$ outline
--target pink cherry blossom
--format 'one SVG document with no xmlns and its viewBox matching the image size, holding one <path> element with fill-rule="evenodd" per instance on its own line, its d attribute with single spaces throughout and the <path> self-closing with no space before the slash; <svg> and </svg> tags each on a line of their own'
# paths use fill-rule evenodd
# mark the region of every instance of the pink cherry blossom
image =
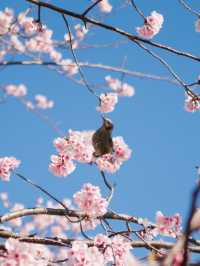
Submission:
<svg viewBox="0 0 200 266">
<path fill-rule="evenodd" d="M 101 1 L 100 1 L 98 5 L 99 5 L 100 10 L 105 13 L 110 13 L 112 10 L 112 6 L 109 2 L 108 0 L 103 0 Z"/>
<path fill-rule="evenodd" d="M 164 19 L 162 15 L 155 11 L 152 11 L 150 16 L 146 17 L 146 19 L 144 25 L 141 27 L 137 27 L 136 29 L 139 34 L 140 35 L 145 38 L 151 38 L 158 34 L 161 28 L 164 21 Z"/>
<path fill-rule="evenodd" d="M 158 211 L 156 214 L 156 221 L 157 229 L 159 233 L 159 234 L 167 236 L 176 237 L 180 234 L 181 228 L 181 217 L 178 213 L 168 217 L 163 215 L 162 212 Z"/>
<path fill-rule="evenodd" d="M 98 167 L 101 171 L 105 171 L 111 173 L 113 173 L 117 171 L 117 169 L 118 171 L 121 165 L 121 162 L 118 161 L 114 155 L 115 154 L 105 154 L 102 156 L 97 158 L 96 161 L 95 161 Z"/>
<path fill-rule="evenodd" d="M 52 49 L 51 51 L 50 49 L 49 55 L 51 59 L 57 63 L 59 63 L 62 58 L 62 54 L 58 52 L 54 49 Z"/>
<path fill-rule="evenodd" d="M 96 218 L 96 217 L 104 215 L 106 213 L 108 204 L 107 200 L 104 198 L 102 198 L 99 187 L 93 186 L 92 184 L 88 183 L 89 184 L 84 184 L 82 189 L 81 190 L 81 191 L 75 193 L 73 197 L 76 204 L 78 205 L 79 209 L 92 218 Z"/>
<path fill-rule="evenodd" d="M 27 93 L 27 89 L 25 85 L 23 84 L 21 84 L 17 86 L 18 85 L 14 85 L 10 84 L 12 85 L 7 85 L 4 89 L 7 94 L 13 96 L 18 97 L 22 97 L 26 95 Z"/>
<path fill-rule="evenodd" d="M 114 153 L 116 157 L 117 160 L 122 162 L 129 159 L 131 155 L 131 151 L 127 145 L 124 141 L 125 140 L 121 137 L 117 137 L 113 138 L 113 145 Z"/>
<path fill-rule="evenodd" d="M 187 95 L 186 96 L 185 102 L 185 106 L 184 106 L 186 111 L 189 112 L 194 112 L 200 110 L 200 101 L 196 99 L 193 99 L 195 98 Z"/>
<path fill-rule="evenodd" d="M 48 100 L 46 97 L 46 96 L 39 94 L 35 96 L 35 99 L 37 108 L 46 109 L 52 108 L 54 106 L 54 102 L 52 100 Z"/>
<path fill-rule="evenodd" d="M 90 248 L 82 241 L 74 241 L 71 248 L 68 252 L 68 259 L 67 266 L 105 266 L 104 259 L 103 255 L 102 255 L 96 247 L 90 247 Z"/>
<path fill-rule="evenodd" d="M 6 34 L 9 30 L 10 27 L 13 20 L 13 11 L 11 9 L 7 8 L 6 7 L 4 11 L 0 11 L 0 35 L 2 35 Z"/>
<path fill-rule="evenodd" d="M 121 87 L 118 91 L 118 95 L 121 96 L 125 96 L 130 97 L 134 95 L 135 93 L 134 87 L 126 83 L 123 83 Z"/>
<path fill-rule="evenodd" d="M 43 245 L 27 243 L 20 242 L 19 240 L 11 238 L 10 237 L 7 241 L 6 239 L 5 245 L 6 251 L 3 256 L 0 257 L 0 262 L 1 266 L 20 266 L 24 265 L 31 266 L 47 266 L 48 264 L 49 259 L 51 258 L 51 254 L 49 250 Z"/>
<path fill-rule="evenodd" d="M 51 162 L 49 166 L 49 171 L 53 173 L 56 176 L 66 176 L 70 174 L 75 170 L 75 166 L 72 160 L 71 160 L 67 157 L 63 155 L 52 155 L 51 158 Z"/>
<path fill-rule="evenodd" d="M 101 171 L 106 171 L 112 173 L 116 172 L 120 167 L 123 162 L 129 159 L 131 155 L 131 151 L 127 145 L 125 143 L 122 137 L 115 137 L 117 138 L 113 138 L 113 150 L 114 150 L 113 154 L 105 154 L 102 156 L 97 158 L 95 162 Z"/>
<path fill-rule="evenodd" d="M 85 36 L 87 34 L 88 30 L 86 27 L 79 24 L 77 24 L 76 26 L 75 24 L 76 35 L 79 40 L 82 40 Z"/>
<path fill-rule="evenodd" d="M 37 33 L 37 35 L 31 38 L 27 41 L 26 42 L 26 47 L 29 51 L 34 52 L 38 52 L 49 53 L 53 48 L 53 42 L 52 37 L 53 31 L 48 29 L 44 26 L 42 30 Z"/>
<path fill-rule="evenodd" d="M 124 263 L 127 259 L 128 256 L 130 256 L 130 250 L 132 249 L 130 241 L 126 238 L 120 235 L 117 235 L 113 237 L 112 241 L 111 246 L 109 246 L 105 249 L 104 256 L 105 257 L 107 262 L 116 263 L 114 264 L 118 266 L 122 266 L 126 265 Z"/>
<path fill-rule="evenodd" d="M 20 26 L 23 30 L 25 34 L 29 36 L 34 34 L 37 33 L 38 28 L 37 24 L 33 18 L 32 17 L 28 17 L 27 14 L 28 14 L 30 10 L 28 8 L 25 12 L 21 12 L 18 16 L 17 20 Z"/>
<path fill-rule="evenodd" d="M 130 97 L 134 95 L 135 94 L 135 90 L 134 87 L 126 83 L 122 83 L 119 79 L 112 78 L 111 76 L 106 76 L 105 79 L 109 87 L 116 92 L 118 96 L 126 96 Z"/>
<path fill-rule="evenodd" d="M 117 91 L 121 86 L 121 81 L 118 79 L 112 78 L 112 77 L 108 75 L 108 76 L 105 77 L 105 79 L 108 85 L 112 90 Z"/>
<path fill-rule="evenodd" d="M 100 223 L 101 222 L 97 219 L 92 218 L 92 219 L 90 218 L 86 218 L 88 219 L 84 219 L 81 223 L 82 224 L 75 222 L 77 223 L 72 223 L 71 226 L 71 230 L 76 233 L 80 233 L 83 229 L 83 231 L 94 230 Z M 71 219 L 75 221 L 78 219 Z"/>
<path fill-rule="evenodd" d="M 118 99 L 117 94 L 115 93 L 108 93 L 104 94 L 101 94 L 100 97 L 100 106 L 96 107 L 97 111 L 104 113 L 112 112 L 114 110 L 116 103 L 117 105 Z"/>
<path fill-rule="evenodd" d="M 65 72 L 66 72 L 67 75 L 72 76 L 78 73 L 78 68 L 76 64 L 70 59 L 65 59 L 63 60 L 62 60 L 60 64 L 61 64 L 61 69 Z"/>
<path fill-rule="evenodd" d="M 11 172 L 20 165 L 21 161 L 18 160 L 14 157 L 2 157 L 4 158 L 0 158 L 0 179 L 4 181 L 9 181 L 10 179 Z"/>
<path fill-rule="evenodd" d="M 101 234 L 99 234 L 95 236 L 94 241 L 94 245 L 97 246 L 97 247 L 105 250 L 109 245 L 110 247 L 112 242 L 111 240 L 108 236 Z"/>
</svg>

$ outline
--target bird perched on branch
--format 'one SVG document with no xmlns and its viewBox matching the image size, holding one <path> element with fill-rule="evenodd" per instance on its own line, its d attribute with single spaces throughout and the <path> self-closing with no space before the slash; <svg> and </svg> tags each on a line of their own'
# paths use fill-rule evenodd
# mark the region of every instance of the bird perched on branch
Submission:
<svg viewBox="0 0 200 266">
<path fill-rule="evenodd" d="M 113 143 L 111 133 L 112 135 L 113 126 L 112 122 L 109 119 L 103 118 L 103 125 L 93 134 L 92 138 L 92 142 L 95 152 L 92 154 L 96 157 L 98 157 L 108 153 L 112 153 L 113 151 Z"/>
</svg>

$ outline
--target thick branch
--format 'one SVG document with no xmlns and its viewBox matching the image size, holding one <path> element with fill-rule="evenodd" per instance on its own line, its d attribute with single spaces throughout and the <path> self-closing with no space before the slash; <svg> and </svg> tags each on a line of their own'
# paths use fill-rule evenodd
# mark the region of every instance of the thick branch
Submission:
<svg viewBox="0 0 200 266">
<path fill-rule="evenodd" d="M 64 216 L 81 218 L 85 218 L 85 213 L 73 210 L 63 209 L 43 208 L 26 208 L 28 209 L 18 210 L 20 211 L 11 212 L 1 216 L 0 219 L 0 223 L 2 223 L 10 221 L 17 218 L 24 217 L 32 215 L 42 215 L 40 214 L 49 215 Z M 107 212 L 104 216 L 98 217 L 98 219 L 109 219 L 113 220 L 126 221 L 138 224 L 138 218 L 130 215 L 114 213 L 115 212 L 109 211 L 111 212 Z M 152 224 L 151 224 L 152 229 L 156 225 Z"/>
<path fill-rule="evenodd" d="M 12 238 L 19 239 L 19 241 L 24 242 L 36 244 L 40 244 L 58 246 L 63 246 L 70 247 L 73 241 L 75 241 L 78 239 L 68 238 L 47 237 L 40 237 L 24 236 L 5 230 L 0 230 L 0 238 Z M 144 241 L 134 240 L 131 243 L 131 244 L 133 248 L 145 248 L 149 249 L 149 246 L 159 249 L 163 248 L 166 249 L 170 249 L 172 248 L 174 244 L 169 242 L 159 241 L 148 241 L 148 246 Z M 196 253 L 200 253 L 200 247 L 192 247 L 192 246 L 188 249 L 192 252 Z M 93 240 L 81 240 L 89 246 L 93 246 Z"/>
</svg>

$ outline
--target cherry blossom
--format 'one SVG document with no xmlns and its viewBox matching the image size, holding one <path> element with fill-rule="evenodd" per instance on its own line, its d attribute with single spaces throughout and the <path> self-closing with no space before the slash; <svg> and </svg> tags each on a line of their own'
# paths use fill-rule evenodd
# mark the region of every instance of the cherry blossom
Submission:
<svg viewBox="0 0 200 266">
<path fill-rule="evenodd" d="M 103 255 L 102 255 L 96 247 L 90 247 L 90 248 L 82 241 L 74 241 L 71 248 L 68 252 L 68 261 L 66 265 L 69 266 L 105 266 L 104 259 Z"/>
<path fill-rule="evenodd" d="M 126 96 L 130 97 L 134 95 L 135 93 L 134 87 L 126 83 L 122 83 L 119 79 L 113 78 L 109 75 L 105 77 L 105 79 L 109 87 L 116 92 L 118 96 Z"/>
<path fill-rule="evenodd" d="M 108 236 L 101 234 L 99 234 L 95 236 L 94 241 L 94 245 L 97 246 L 97 247 L 105 250 L 109 245 L 110 247 L 112 242 L 111 240 Z"/>
<path fill-rule="evenodd" d="M 185 107 L 184 105 L 186 111 L 189 112 L 194 112 L 199 110 L 200 108 L 200 101 L 196 99 L 195 98 L 188 95 L 186 95 L 185 103 Z"/>
<path fill-rule="evenodd" d="M 61 63 L 61 69 L 65 72 L 66 72 L 67 75 L 72 76 L 78 73 L 78 68 L 76 64 L 70 59 L 63 59 L 65 60 L 61 60 L 60 65 Z"/>
<path fill-rule="evenodd" d="M 114 109 L 114 108 L 118 101 L 118 98 L 116 93 L 107 93 L 105 94 L 101 94 L 100 97 L 100 106 L 96 107 L 97 111 L 104 113 L 112 112 Z"/>
<path fill-rule="evenodd" d="M 98 3 L 100 4 L 98 4 L 101 11 L 106 13 L 110 13 L 112 10 L 112 6 L 109 2 L 109 0 L 103 0 Z"/>
<path fill-rule="evenodd" d="M 13 11 L 11 9 L 7 8 L 6 7 L 4 11 L 0 11 L 0 35 L 2 35 L 6 34 L 9 30 L 10 27 L 13 20 Z"/>
<path fill-rule="evenodd" d="M 77 24 L 75 25 L 76 35 L 79 40 L 82 40 L 85 36 L 87 34 L 88 30 L 86 27 L 79 24 Z"/>
<path fill-rule="evenodd" d="M 47 100 L 46 96 L 39 94 L 35 96 L 35 99 L 37 108 L 46 109 L 52 108 L 54 106 L 54 102 L 51 100 Z"/>
<path fill-rule="evenodd" d="M 9 238 L 5 243 L 6 252 L 5 252 L 4 256 L 0 257 L 0 264 L 3 266 L 20 266 L 24 265 L 31 266 L 46 266 L 48 265 L 48 261 L 51 257 L 51 254 L 49 250 L 45 246 L 37 244 L 23 243 L 16 239 Z"/>
<path fill-rule="evenodd" d="M 37 24 L 33 18 L 32 17 L 28 17 L 27 14 L 28 14 L 30 10 L 28 8 L 25 12 L 21 12 L 18 16 L 17 19 L 18 23 L 23 30 L 26 35 L 30 36 L 36 33 L 37 33 L 38 28 Z"/>
<path fill-rule="evenodd" d="M 137 27 L 136 29 L 139 35 L 140 35 L 145 38 L 151 38 L 158 34 L 161 28 L 164 21 L 164 19 L 162 15 L 155 11 L 152 11 L 150 16 L 146 17 L 146 19 L 144 25 L 141 27 Z"/>
<path fill-rule="evenodd" d="M 105 214 L 107 210 L 108 203 L 106 199 L 101 197 L 101 195 L 99 187 L 93 186 L 92 184 L 88 183 L 89 184 L 84 184 L 82 189 L 81 190 L 81 191 L 75 193 L 73 197 L 76 204 L 78 205 L 79 209 L 92 218 L 97 218 L 95 217 L 101 216 Z"/>
<path fill-rule="evenodd" d="M 126 238 L 120 235 L 117 235 L 113 237 L 111 245 L 106 248 L 104 254 L 104 256 L 107 262 L 115 263 L 118 266 L 122 266 L 126 265 L 124 263 L 130 255 L 130 251 L 132 248 L 129 240 Z"/>
<path fill-rule="evenodd" d="M 14 157 L 3 157 L 1 158 L 0 159 L 0 179 L 4 181 L 9 181 L 10 179 L 11 172 L 20 165 L 21 161 L 18 160 Z"/>
<path fill-rule="evenodd" d="M 53 173 L 56 176 L 66 176 L 70 174 L 75 170 L 75 166 L 72 160 L 68 159 L 69 158 L 63 155 L 52 155 L 51 158 L 51 162 L 49 166 L 49 171 Z"/>
<path fill-rule="evenodd" d="M 125 143 L 122 137 L 115 137 L 117 138 L 113 138 L 113 148 L 114 152 L 111 154 L 106 154 L 96 159 L 96 163 L 100 170 L 102 171 L 106 171 L 112 173 L 116 172 L 119 169 L 123 162 L 129 159 L 131 155 L 131 151 L 127 145 Z"/>
<path fill-rule="evenodd" d="M 176 237 L 180 234 L 181 228 L 181 217 L 178 213 L 168 217 L 163 215 L 161 211 L 158 211 L 156 214 L 156 221 L 157 229 L 159 233 L 159 234 L 167 236 Z"/>
<path fill-rule="evenodd" d="M 19 86 L 15 85 L 10 84 L 10 85 L 5 86 L 4 91 L 5 89 L 5 91 L 8 95 L 18 97 L 22 97 L 26 95 L 27 93 L 27 89 L 25 85 L 23 84 L 17 85 Z"/>
<path fill-rule="evenodd" d="M 37 33 L 37 35 L 33 37 L 26 41 L 26 47 L 29 51 L 34 52 L 39 52 L 48 53 L 52 50 L 53 46 L 53 41 L 52 39 L 53 31 L 49 29 L 44 26 L 43 25 L 43 29 Z"/>
</svg>

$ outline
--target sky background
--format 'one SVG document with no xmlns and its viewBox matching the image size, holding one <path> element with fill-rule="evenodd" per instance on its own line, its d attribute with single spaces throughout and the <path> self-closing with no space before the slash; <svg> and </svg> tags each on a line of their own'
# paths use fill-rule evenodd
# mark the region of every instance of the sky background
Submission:
<svg viewBox="0 0 200 266">
<path fill-rule="evenodd" d="M 154 221 L 155 214 L 159 209 L 168 216 L 178 212 L 185 218 L 188 210 L 190 195 L 197 178 L 195 166 L 200 165 L 199 143 L 200 121 L 200 112 L 189 113 L 184 110 L 185 93 L 181 87 L 168 82 L 132 77 L 126 75 L 124 81 L 134 86 L 136 93 L 132 98 L 120 98 L 115 110 L 107 115 L 114 123 L 113 136 L 122 136 L 132 150 L 132 156 L 115 174 L 107 175 L 109 180 L 117 185 L 111 206 L 116 211 L 144 217 Z M 83 183 L 89 182 L 102 188 L 103 196 L 107 193 L 99 173 L 95 166 L 78 164 L 76 169 L 70 176 L 63 178 L 53 176 L 48 170 L 48 166 L 51 154 L 56 154 L 52 142 L 58 135 L 49 126 L 28 110 L 15 98 L 9 97 L 6 102 L 0 105 L 0 119 L 1 123 L 0 138 L 0 157 L 9 156 L 14 156 L 23 161 L 18 171 L 41 185 L 61 200 L 65 197 L 69 198 L 82 187 Z M 78 130 L 95 130 L 101 126 L 101 120 L 100 113 L 96 112 L 97 100 L 85 87 L 77 85 L 64 76 L 43 66 L 10 66 L 0 69 L 1 85 L 24 83 L 28 89 L 28 98 L 32 100 L 35 94 L 43 94 L 55 101 L 55 107 L 42 113 L 58 123 L 62 131 L 66 133 L 69 129 Z M 138 47 L 132 42 L 128 41 L 116 34 L 93 26 L 81 44 L 107 44 L 113 42 L 125 41 L 117 47 L 79 49 L 75 52 L 81 62 L 98 63 L 120 67 L 126 55 L 126 68 L 135 71 L 170 77 L 170 73 L 158 62 Z M 199 55 L 200 33 L 196 33 L 194 25 L 196 17 L 187 12 L 177 1 L 149 1 L 142 0 L 136 1 L 147 17 L 153 9 L 164 15 L 165 20 L 161 31 L 153 40 L 158 42 Z M 113 5 L 113 12 L 103 18 L 105 22 L 116 26 L 134 34 L 136 33 L 135 28 L 143 24 L 142 20 L 131 6 L 122 7 L 126 1 L 110 1 Z M 43 195 L 13 175 L 10 183 L 1 182 L 0 192 L 7 191 L 12 201 L 21 202 L 28 207 L 33 207 L 35 203 L 35 198 Z M 199 74 L 199 63 L 189 59 L 167 53 L 149 46 L 154 51 L 167 60 L 186 83 L 194 82 Z M 62 39 L 67 30 L 60 16 L 46 10 L 42 10 L 42 21 L 54 30 L 54 39 Z M 91 68 L 83 70 L 89 82 L 94 83 L 103 83 L 105 75 L 110 75 L 115 78 L 120 78 L 121 74 Z M 92 2 L 87 0 L 81 1 L 50 1 L 58 6 L 81 12 Z M 0 4 L 0 10 L 7 6 L 13 8 L 17 14 L 30 6 L 23 0 L 14 1 L 7 0 Z M 97 8 L 89 15 L 100 19 L 102 15 Z M 196 10 L 200 9 L 200 4 L 195 1 L 188 1 Z M 64 58 L 71 58 L 70 50 L 64 50 Z M 69 19 L 72 26 L 80 22 L 74 19 Z M 1 205 L 1 214 L 5 210 Z M 98 94 L 103 90 L 98 88 Z M 25 58 L 17 56 L 16 59 Z M 34 9 L 32 14 L 36 16 Z"/>
</svg>

